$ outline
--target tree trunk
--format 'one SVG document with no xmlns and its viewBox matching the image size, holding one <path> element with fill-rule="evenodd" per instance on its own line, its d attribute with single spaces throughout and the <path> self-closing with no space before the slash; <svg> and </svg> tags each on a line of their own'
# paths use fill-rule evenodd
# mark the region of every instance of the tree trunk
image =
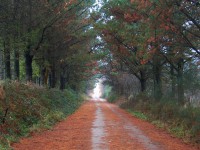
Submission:
<svg viewBox="0 0 200 150">
<path fill-rule="evenodd" d="M 32 75 L 33 71 L 32 66 L 33 57 L 30 53 L 30 50 L 27 50 L 25 53 L 25 63 L 26 77 L 26 81 L 32 81 Z"/>
<path fill-rule="evenodd" d="M 19 80 L 20 75 L 20 71 L 19 58 L 19 54 L 18 50 L 15 50 L 14 55 L 14 76 L 15 80 Z"/>
<path fill-rule="evenodd" d="M 55 69 L 52 69 L 51 76 L 51 88 L 55 88 L 56 86 L 56 74 Z"/>
<path fill-rule="evenodd" d="M 146 90 L 146 76 L 144 71 L 140 71 L 140 76 L 141 76 L 140 80 L 141 88 L 141 92 L 145 92 Z"/>
<path fill-rule="evenodd" d="M 154 97 L 156 100 L 160 100 L 162 97 L 162 87 L 161 72 L 161 65 L 160 60 L 157 55 L 156 57 L 155 55 L 154 60 L 153 68 L 154 84 Z"/>
<path fill-rule="evenodd" d="M 52 73 L 50 72 L 48 76 L 48 87 L 51 88 L 52 86 Z"/>
<path fill-rule="evenodd" d="M 184 86 L 183 81 L 184 83 L 183 78 L 183 71 L 184 63 L 182 57 L 178 63 L 178 74 L 177 78 L 178 90 L 178 102 L 181 104 L 185 103 L 184 102 Z"/>
<path fill-rule="evenodd" d="M 2 119 L 2 123 L 3 125 L 6 121 L 6 119 L 8 112 L 9 108 L 6 108 L 4 115 Z"/>
<path fill-rule="evenodd" d="M 49 73 L 50 72 L 49 68 L 45 67 L 44 81 L 44 85 L 47 86 L 48 85 Z"/>
<path fill-rule="evenodd" d="M 3 68 L 4 65 L 4 61 L 3 52 L 0 48 L 0 80 L 4 80 L 4 66 Z"/>
<path fill-rule="evenodd" d="M 60 90 L 64 90 L 65 88 L 65 79 L 63 74 L 61 72 L 60 77 Z"/>
<path fill-rule="evenodd" d="M 43 85 L 44 85 L 45 81 L 44 83 L 45 78 L 44 80 L 45 76 L 45 68 L 41 68 L 43 69 L 39 69 L 41 70 L 40 73 L 40 84 Z"/>
<path fill-rule="evenodd" d="M 170 71 L 171 85 L 171 96 L 174 100 L 175 96 L 175 89 L 176 91 L 175 86 L 175 80 L 174 69 L 172 65 L 170 67 Z"/>
<path fill-rule="evenodd" d="M 8 43 L 4 42 L 4 51 L 5 65 L 5 75 L 6 79 L 11 79 L 11 70 L 10 55 L 10 46 L 8 41 Z"/>
<path fill-rule="evenodd" d="M 25 66 L 26 76 L 26 80 L 27 82 L 31 82 L 32 80 L 33 69 L 32 66 L 33 59 L 33 55 L 31 55 L 31 42 L 32 44 L 31 39 L 32 41 L 31 37 L 28 37 L 27 48 L 24 55 L 25 59 Z M 27 32 L 30 34 L 32 30 L 32 22 L 33 24 L 32 19 L 32 0 L 28 0 L 29 13 L 28 11 L 27 14 L 28 24 L 28 28 Z"/>
</svg>

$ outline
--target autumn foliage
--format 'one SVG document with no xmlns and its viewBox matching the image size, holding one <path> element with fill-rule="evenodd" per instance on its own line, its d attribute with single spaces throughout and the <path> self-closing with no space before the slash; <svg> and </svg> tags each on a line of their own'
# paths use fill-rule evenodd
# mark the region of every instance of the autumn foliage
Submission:
<svg viewBox="0 0 200 150">
<path fill-rule="evenodd" d="M 106 47 L 110 50 L 114 59 L 118 60 L 118 66 L 137 77 L 141 84 L 141 91 L 146 91 L 147 86 L 146 82 L 153 82 L 153 94 L 155 99 L 160 100 L 165 93 L 163 90 L 163 82 L 164 78 L 169 78 L 167 89 L 170 89 L 174 99 L 176 97 L 181 104 L 184 100 L 184 67 L 191 63 L 195 66 L 195 62 L 199 57 L 199 37 L 196 33 L 200 30 L 198 23 L 198 19 L 199 5 L 196 1 L 168 1 L 160 0 L 162 1 L 152 0 L 130 0 L 116 1 L 112 0 L 101 9 L 105 13 L 106 18 L 102 18 L 101 22 L 96 25 L 96 29 L 99 30 L 101 36 L 106 43 Z M 114 66 L 110 64 L 112 70 Z M 171 70 L 166 73 L 166 69 Z M 121 71 L 118 67 L 117 71 Z"/>
</svg>

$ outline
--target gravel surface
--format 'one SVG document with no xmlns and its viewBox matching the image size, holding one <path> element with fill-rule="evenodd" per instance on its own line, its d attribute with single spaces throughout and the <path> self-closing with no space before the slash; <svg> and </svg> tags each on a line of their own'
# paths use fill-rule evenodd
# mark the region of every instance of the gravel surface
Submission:
<svg viewBox="0 0 200 150">
<path fill-rule="evenodd" d="M 82 105 L 76 112 L 67 118 L 63 121 L 59 123 L 51 130 L 45 131 L 41 133 L 36 133 L 32 136 L 27 138 L 21 139 L 19 143 L 12 144 L 13 150 L 194 150 L 198 149 L 190 145 L 184 143 L 179 139 L 173 137 L 166 132 L 145 121 L 139 119 L 132 116 L 128 113 L 114 105 L 103 101 L 93 101 L 91 100 Z"/>
</svg>

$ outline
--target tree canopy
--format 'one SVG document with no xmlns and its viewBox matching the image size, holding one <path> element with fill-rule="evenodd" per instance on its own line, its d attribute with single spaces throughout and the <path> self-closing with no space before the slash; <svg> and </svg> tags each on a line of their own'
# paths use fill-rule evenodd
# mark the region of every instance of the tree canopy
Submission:
<svg viewBox="0 0 200 150">
<path fill-rule="evenodd" d="M 130 87 L 128 95 L 134 92 L 134 88 L 130 88 L 131 85 L 124 81 L 130 80 L 134 82 L 137 81 L 137 87 L 140 91 L 151 95 L 157 100 L 167 95 L 181 103 L 184 103 L 184 95 L 193 92 L 194 88 L 199 88 L 199 79 L 200 37 L 199 32 L 200 28 L 199 21 L 200 5 L 197 0 L 108 0 L 110 1 L 62 0 L 57 1 L 53 0 L 46 1 L 26 0 L 3 0 L 0 5 L 0 48 L 1 66 L 0 73 L 2 79 L 11 79 L 29 81 L 35 82 L 42 85 L 47 85 L 52 88 L 57 87 L 64 89 L 67 85 L 77 90 L 81 87 L 83 83 L 95 75 L 100 74 L 106 77 L 107 81 L 119 91 L 120 88 Z M 190 76 L 193 80 L 189 81 Z"/>
</svg>

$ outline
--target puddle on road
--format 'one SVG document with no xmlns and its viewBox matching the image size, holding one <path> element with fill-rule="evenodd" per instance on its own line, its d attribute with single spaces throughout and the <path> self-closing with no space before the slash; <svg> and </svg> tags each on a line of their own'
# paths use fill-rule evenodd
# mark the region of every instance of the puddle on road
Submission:
<svg viewBox="0 0 200 150">
<path fill-rule="evenodd" d="M 95 150 L 106 150 L 108 149 L 107 146 L 105 139 L 104 139 L 106 135 L 104 128 L 105 128 L 104 116 L 102 111 L 98 103 L 96 103 L 97 111 L 96 109 L 95 119 L 93 123 L 92 132 L 92 149 Z"/>
</svg>

